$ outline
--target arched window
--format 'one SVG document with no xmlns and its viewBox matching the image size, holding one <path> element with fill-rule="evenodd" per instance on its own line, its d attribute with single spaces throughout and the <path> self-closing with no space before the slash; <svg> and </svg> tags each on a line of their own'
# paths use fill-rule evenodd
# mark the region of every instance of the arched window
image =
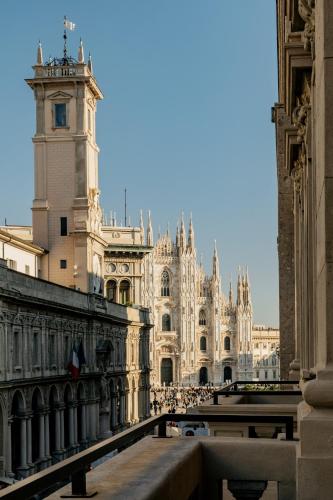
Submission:
<svg viewBox="0 0 333 500">
<path fill-rule="evenodd" d="M 129 303 L 130 301 L 130 283 L 126 280 L 122 280 L 119 287 L 119 293 L 120 303 L 125 305 Z"/>
<path fill-rule="evenodd" d="M 161 296 L 170 296 L 170 279 L 169 274 L 167 270 L 164 270 L 161 275 Z"/>
<path fill-rule="evenodd" d="M 226 336 L 224 340 L 224 350 L 229 351 L 230 351 L 230 337 Z"/>
<path fill-rule="evenodd" d="M 166 313 L 167 314 L 163 314 L 162 319 L 162 331 L 171 331 L 171 320 L 170 315 Z"/>
<path fill-rule="evenodd" d="M 206 314 L 204 310 L 202 308 L 199 313 L 199 325 L 204 326 L 206 325 Z"/>
<path fill-rule="evenodd" d="M 202 336 L 200 339 L 200 350 L 202 351 L 206 351 L 207 349 L 207 342 L 206 337 Z"/>
<path fill-rule="evenodd" d="M 108 280 L 106 286 L 106 295 L 108 300 L 112 302 L 116 302 L 116 291 L 117 285 L 116 281 L 112 280 Z"/>
</svg>

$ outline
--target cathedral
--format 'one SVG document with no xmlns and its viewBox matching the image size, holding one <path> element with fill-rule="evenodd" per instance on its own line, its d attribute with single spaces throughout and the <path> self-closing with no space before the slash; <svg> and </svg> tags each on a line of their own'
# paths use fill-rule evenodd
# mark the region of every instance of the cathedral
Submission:
<svg viewBox="0 0 333 500">
<path fill-rule="evenodd" d="M 152 312 L 154 325 L 150 339 L 150 348 L 151 384 L 175 384 L 194 385 L 210 383 L 218 385 L 224 382 L 237 379 L 252 380 L 253 376 L 252 315 L 252 306 L 248 273 L 239 271 L 238 276 L 236 301 L 234 301 L 231 282 L 228 298 L 222 292 L 219 260 L 216 244 L 213 251 L 211 276 L 206 275 L 202 263 L 198 263 L 195 243 L 193 222 L 191 217 L 187 232 L 183 215 L 173 242 L 169 230 L 154 243 L 151 217 L 149 212 L 147 229 L 145 233 L 142 214 L 140 220 L 140 227 L 119 227 L 114 219 L 102 227 L 102 235 L 112 235 L 118 243 L 109 245 L 106 253 L 104 282 L 106 295 L 110 301 L 142 304 Z"/>
</svg>

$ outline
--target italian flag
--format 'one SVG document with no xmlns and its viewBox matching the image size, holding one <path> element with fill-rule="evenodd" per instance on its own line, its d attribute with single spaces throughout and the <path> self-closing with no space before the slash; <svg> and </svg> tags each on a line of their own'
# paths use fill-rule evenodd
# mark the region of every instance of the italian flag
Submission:
<svg viewBox="0 0 333 500">
<path fill-rule="evenodd" d="M 79 378 L 80 372 L 80 364 L 78 354 L 75 348 L 73 345 L 68 365 L 68 369 L 70 372 L 73 380 L 77 380 Z"/>
</svg>

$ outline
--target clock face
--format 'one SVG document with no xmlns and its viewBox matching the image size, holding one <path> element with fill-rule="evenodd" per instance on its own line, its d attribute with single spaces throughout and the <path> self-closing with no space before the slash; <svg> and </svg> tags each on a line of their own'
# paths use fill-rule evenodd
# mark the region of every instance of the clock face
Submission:
<svg viewBox="0 0 333 500">
<path fill-rule="evenodd" d="M 128 273 L 129 271 L 129 265 L 127 264 L 122 264 L 121 267 L 121 272 L 124 273 Z"/>
</svg>

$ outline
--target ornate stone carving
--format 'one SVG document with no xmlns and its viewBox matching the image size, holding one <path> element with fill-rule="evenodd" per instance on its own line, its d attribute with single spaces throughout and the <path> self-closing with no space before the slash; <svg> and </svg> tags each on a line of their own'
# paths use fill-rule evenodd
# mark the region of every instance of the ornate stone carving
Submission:
<svg viewBox="0 0 333 500">
<path fill-rule="evenodd" d="M 305 50 L 310 50 L 313 57 L 314 53 L 314 46 L 315 24 L 315 0 L 298 0 L 298 7 L 300 16 L 304 20 L 305 24 L 303 35 L 304 46 Z"/>
</svg>

